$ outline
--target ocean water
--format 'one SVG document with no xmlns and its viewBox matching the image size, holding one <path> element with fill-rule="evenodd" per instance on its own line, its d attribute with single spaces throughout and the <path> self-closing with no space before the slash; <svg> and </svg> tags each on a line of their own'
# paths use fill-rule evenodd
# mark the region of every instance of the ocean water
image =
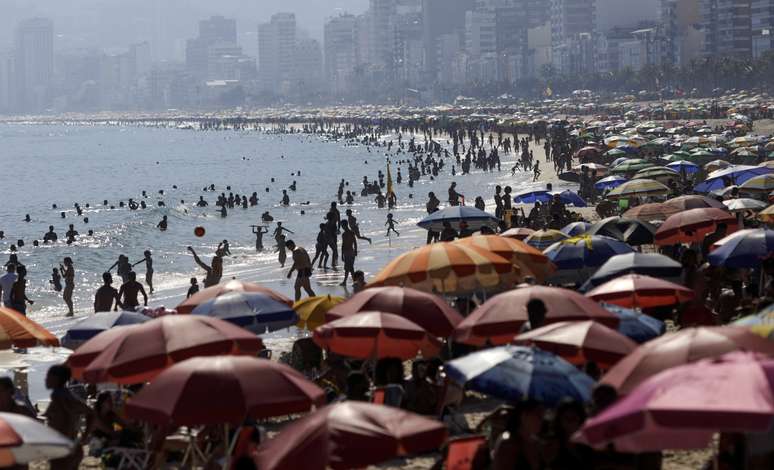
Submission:
<svg viewBox="0 0 774 470">
<path fill-rule="evenodd" d="M 293 298 L 292 281 L 285 278 L 289 264 L 281 270 L 270 233 L 264 236 L 265 252 L 257 253 L 250 225 L 260 224 L 260 214 L 267 210 L 295 234 L 287 235 L 314 255 L 314 243 L 318 229 L 343 177 L 356 196 L 352 207 L 363 235 L 373 238 L 373 245 L 360 241 L 356 269 L 364 270 L 367 279 L 394 257 L 425 242 L 426 232 L 415 225 L 424 216 L 427 193 L 432 190 L 443 201 L 452 178 L 470 203 L 480 194 L 493 211 L 494 185 L 511 185 L 515 192 L 537 186 L 526 173 L 509 174 L 514 155 L 501 155 L 503 172 L 451 176 L 451 159 L 433 182 L 426 175 L 410 189 L 405 183 L 395 186 L 400 205 L 393 211 L 401 237 L 385 237 L 386 209 L 378 209 L 372 197 L 360 197 L 362 178 L 376 179 L 378 170 L 386 173 L 386 148 L 349 145 L 310 135 L 285 135 L 254 131 L 198 131 L 170 128 L 87 125 L 0 124 L 0 170 L 4 174 L 0 188 L 0 227 L 6 238 L 0 242 L 0 259 L 5 262 L 10 244 L 22 238 L 26 245 L 19 250 L 19 259 L 29 270 L 28 297 L 35 301 L 27 313 L 59 336 L 79 318 L 92 313 L 93 295 L 101 283 L 101 275 L 124 253 L 133 263 L 139 261 L 147 248 L 153 252 L 155 291 L 148 305 L 174 307 L 184 298 L 191 276 L 204 277 L 185 248 L 192 246 L 207 263 L 220 240 L 229 239 L 232 255 L 224 260 L 224 281 L 233 278 L 260 283 Z M 66 255 L 73 258 L 76 271 L 75 319 L 65 318 L 66 308 L 60 294 L 53 291 L 49 283 L 51 272 Z M 248 195 L 258 192 L 258 207 L 230 209 L 227 218 L 221 218 L 214 205 L 216 197 L 229 185 L 234 193 Z M 344 272 L 315 270 L 312 285 L 317 294 L 347 294 L 340 285 Z M 32 246 L 33 239 L 41 240 L 49 225 L 53 225 L 61 240 L 53 245 Z M 132 211 L 117 204 L 130 198 L 147 201 L 148 209 Z M 297 192 L 290 191 L 291 207 L 280 206 L 281 191 L 296 180 Z M 69 223 L 81 234 L 72 246 L 62 242 Z M 400 167 L 405 178 L 407 167 L 398 163 L 401 157 L 392 156 L 393 178 Z M 170 228 L 164 233 L 154 227 L 167 214 Z M 211 204 L 206 209 L 193 206 L 201 195 Z M 292 337 L 299 332 L 282 331 L 271 334 L 275 338 Z M 204 237 L 193 236 L 197 225 L 207 229 Z M 137 265 L 138 280 L 144 281 L 144 264 Z M 83 216 L 77 216 L 74 205 L 77 201 L 83 209 Z M 217 187 L 215 193 L 201 190 L 212 183 Z M 166 207 L 157 207 L 158 200 L 164 200 Z M 92 237 L 85 236 L 89 228 L 95 232 Z M 22 220 L 29 213 L 32 222 Z M 116 288 L 121 279 L 114 276 Z"/>
</svg>

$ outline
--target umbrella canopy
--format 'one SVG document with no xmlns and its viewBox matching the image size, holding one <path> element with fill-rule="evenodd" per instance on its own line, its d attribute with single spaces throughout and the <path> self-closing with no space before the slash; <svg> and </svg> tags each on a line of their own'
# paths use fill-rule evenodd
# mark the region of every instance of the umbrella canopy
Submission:
<svg viewBox="0 0 774 470">
<path fill-rule="evenodd" d="M 603 303 L 602 306 L 607 310 L 619 317 L 620 322 L 617 331 L 639 344 L 644 343 L 664 334 L 666 330 L 666 326 L 664 322 L 648 315 L 644 314 L 637 310 L 621 307 L 616 305 Z"/>
<path fill-rule="evenodd" d="M 610 303 L 624 307 L 639 308 L 648 308 L 664 306 L 675 306 L 680 303 L 684 303 L 693 299 L 694 295 L 693 291 L 677 284 L 648 276 L 636 274 L 630 274 L 610 280 L 595 288 L 585 295 L 597 301 Z"/>
<path fill-rule="evenodd" d="M 649 179 L 664 182 L 671 180 L 677 181 L 680 177 L 679 173 L 675 170 L 665 167 L 651 167 L 638 171 L 633 177 L 633 179 Z"/>
<path fill-rule="evenodd" d="M 657 181 L 649 179 L 635 179 L 627 182 L 611 190 L 607 195 L 607 197 L 613 199 L 635 197 L 660 196 L 667 195 L 669 192 L 669 188 L 661 183 Z"/>
<path fill-rule="evenodd" d="M 125 410 L 128 417 L 160 426 L 174 427 L 225 424 L 241 425 L 247 418 L 260 419 L 308 411 L 315 406 L 322 406 L 325 402 L 325 392 L 301 374 L 288 366 L 268 360 L 249 357 L 221 356 L 192 358 L 174 365 L 164 371 L 128 401 Z"/>
<path fill-rule="evenodd" d="M 533 204 L 536 202 L 549 202 L 551 199 L 551 195 L 548 191 L 544 190 L 530 190 L 518 193 L 514 197 L 514 202 L 518 204 Z"/>
<path fill-rule="evenodd" d="M 230 281 L 206 288 L 200 291 L 184 301 L 176 307 L 177 312 L 182 314 L 191 313 L 196 306 L 221 295 L 227 294 L 233 292 L 256 292 L 263 293 L 276 300 L 289 306 L 293 306 L 293 301 L 286 297 L 260 285 L 236 280 L 230 280 Z"/>
<path fill-rule="evenodd" d="M 442 422 L 424 417 L 392 407 L 367 403 L 346 401 L 325 407 L 289 424 L 274 438 L 264 443 L 258 448 L 255 460 L 257 467 L 263 470 L 291 470 L 302 469 L 311 470 L 364 468 L 398 457 L 436 450 L 441 447 L 447 436 L 446 428 Z"/>
<path fill-rule="evenodd" d="M 568 397 L 581 402 L 589 402 L 594 380 L 568 362 L 553 354 L 536 348 L 517 346 L 503 346 L 482 350 L 445 363 L 444 369 L 450 379 L 460 384 L 466 384 L 467 388 L 507 401 L 516 402 L 527 399 L 532 399 L 548 405 L 554 405 Z"/>
<path fill-rule="evenodd" d="M 0 412 L 0 467 L 13 467 L 17 465 L 24 465 L 36 461 L 43 461 L 65 457 L 71 453 L 75 444 L 68 438 L 49 427 L 29 417 L 14 413 Z"/>
<path fill-rule="evenodd" d="M 633 252 L 610 257 L 594 274 L 588 281 L 584 287 L 588 289 L 592 287 L 598 286 L 608 281 L 626 274 L 639 274 L 651 276 L 663 279 L 679 279 L 682 273 L 682 265 L 668 257 L 657 253 L 643 253 Z"/>
<path fill-rule="evenodd" d="M 362 359 L 373 359 L 395 357 L 405 360 L 415 358 L 420 352 L 425 357 L 433 357 L 440 352 L 440 343 L 419 325 L 403 317 L 388 313 L 367 311 L 339 319 L 317 328 L 314 332 L 313 341 L 323 348 L 343 356 Z"/>
<path fill-rule="evenodd" d="M 59 346 L 59 340 L 50 332 L 42 326 L 13 309 L 6 307 L 0 307 L 0 349 L 10 349 L 11 347 L 24 348 L 29 348 L 37 346 Z"/>
<path fill-rule="evenodd" d="M 713 172 L 717 170 L 726 168 L 731 166 L 731 163 L 725 160 L 715 160 L 710 162 L 709 162 L 704 165 L 704 169 L 710 172 Z"/>
<path fill-rule="evenodd" d="M 539 230 L 527 237 L 524 241 L 529 245 L 540 250 L 542 250 L 550 246 L 559 241 L 568 239 L 569 237 L 565 234 L 557 230 L 551 229 L 546 229 L 542 230 Z"/>
<path fill-rule="evenodd" d="M 594 320 L 611 327 L 616 327 L 619 319 L 595 302 L 574 291 L 560 288 L 540 286 L 532 286 L 508 291 L 493 297 L 480 306 L 457 326 L 454 338 L 459 342 L 479 346 L 486 344 L 500 345 L 509 343 L 528 320 L 527 305 L 533 299 L 541 300 L 546 308 L 545 323 L 579 320 L 577 321 Z"/>
<path fill-rule="evenodd" d="M 70 349 L 74 349 L 98 334 L 103 332 L 116 326 L 123 326 L 139 324 L 151 320 L 148 316 L 133 312 L 120 311 L 118 312 L 100 312 L 94 315 L 86 317 L 68 329 L 61 342 L 63 346 Z"/>
<path fill-rule="evenodd" d="M 739 190 L 748 193 L 768 193 L 774 190 L 774 174 L 763 174 L 750 178 L 739 186 Z"/>
<path fill-rule="evenodd" d="M 678 243 L 686 243 L 701 242 L 706 235 L 716 230 L 717 224 L 725 224 L 729 233 L 735 231 L 737 226 L 737 220 L 735 216 L 724 210 L 713 208 L 703 208 L 699 209 L 692 209 L 677 213 L 669 217 L 656 231 L 655 239 L 656 245 L 670 245 Z"/>
<path fill-rule="evenodd" d="M 695 186 L 694 189 L 696 192 L 705 193 L 725 187 L 732 184 L 739 185 L 756 176 L 772 173 L 774 170 L 766 167 L 739 165 L 734 165 L 723 169 L 717 170 L 709 174 L 705 181 Z"/>
<path fill-rule="evenodd" d="M 722 266 L 728 268 L 752 268 L 759 267 L 763 260 L 774 256 L 774 230 L 762 229 L 746 229 L 734 233 L 724 238 L 715 244 L 716 248 L 708 256 L 709 263 L 714 266 Z"/>
<path fill-rule="evenodd" d="M 738 198 L 736 199 L 724 200 L 723 203 L 728 211 L 735 212 L 759 211 L 767 207 L 766 203 L 758 200 L 747 198 Z"/>
<path fill-rule="evenodd" d="M 587 222 L 572 222 L 560 229 L 560 231 L 569 237 L 579 236 L 587 232 L 592 226 L 592 224 Z"/>
<path fill-rule="evenodd" d="M 774 357 L 774 342 L 765 339 L 743 327 L 733 326 L 711 327 L 688 328 L 672 333 L 667 334 L 641 345 L 604 375 L 599 382 L 611 385 L 618 390 L 619 395 L 629 394 L 638 385 L 650 377 L 664 370 L 703 359 L 717 358 L 726 353 L 741 350 L 757 352 Z"/>
<path fill-rule="evenodd" d="M 774 223 L 774 205 L 772 205 L 762 211 L 758 214 L 758 219 L 764 222 L 769 224 Z"/>
<path fill-rule="evenodd" d="M 586 233 L 589 235 L 601 235 L 611 237 L 627 243 L 628 245 L 637 246 L 647 244 L 652 244 L 656 229 L 652 224 L 635 219 L 629 219 L 615 216 L 603 219 L 593 224 Z"/>
<path fill-rule="evenodd" d="M 535 232 L 535 230 L 523 227 L 516 228 L 512 228 L 500 234 L 501 237 L 511 238 L 519 240 L 523 240 L 527 238 L 527 237 Z"/>
<path fill-rule="evenodd" d="M 326 316 L 331 309 L 345 301 L 345 298 L 337 296 L 325 295 L 321 296 L 308 297 L 299 301 L 294 304 L 293 308 L 299 316 L 299 320 L 297 326 L 302 329 L 313 330 L 326 322 Z"/>
<path fill-rule="evenodd" d="M 120 384 L 135 384 L 150 380 L 172 364 L 197 356 L 230 355 L 255 355 L 264 348 L 263 342 L 255 334 L 222 320 L 201 316 L 173 315 L 158 318 L 139 325 L 116 327 L 97 335 L 77 349 L 68 359 L 68 363 L 73 369 L 74 376 L 90 383 L 110 382 Z"/>
<path fill-rule="evenodd" d="M 512 262 L 518 269 L 522 276 L 530 276 L 541 282 L 556 269 L 547 256 L 537 249 L 521 241 L 494 235 L 480 235 L 459 239 L 453 243 L 471 246 L 487 250 Z"/>
<path fill-rule="evenodd" d="M 615 255 L 629 253 L 634 251 L 629 245 L 613 238 L 596 235 L 584 235 L 556 243 L 552 245 L 543 252 L 557 267 L 559 271 L 570 270 L 578 270 L 601 266 L 611 257 Z"/>
<path fill-rule="evenodd" d="M 774 360 L 765 356 L 751 353 L 732 353 L 717 359 L 701 361 L 669 369 L 646 380 L 629 394 L 586 423 L 581 432 L 592 446 L 614 445 L 618 452 L 645 452 L 669 449 L 706 448 L 716 432 L 767 432 L 774 421 Z"/>
<path fill-rule="evenodd" d="M 683 160 L 679 160 L 677 161 L 673 161 L 666 165 L 666 167 L 675 171 L 679 174 L 684 172 L 686 174 L 693 174 L 699 171 L 700 169 L 699 165 L 689 161 Z"/>
<path fill-rule="evenodd" d="M 620 176 L 613 175 L 601 179 L 594 184 L 595 188 L 600 191 L 616 188 L 627 181 L 627 179 Z"/>
<path fill-rule="evenodd" d="M 453 332 L 455 327 L 463 320 L 462 316 L 443 299 L 436 295 L 409 288 L 391 286 L 387 287 L 374 287 L 363 290 L 352 297 L 329 310 L 325 319 L 330 322 L 342 318 L 358 314 L 365 311 L 378 311 L 397 315 L 410 320 L 437 337 L 449 337 Z"/>
<path fill-rule="evenodd" d="M 521 345 L 528 345 L 532 344 L 543 350 L 551 352 L 563 358 L 574 365 L 582 365 L 592 360 L 605 368 L 617 362 L 636 348 L 637 343 L 618 332 L 594 321 L 553 323 L 519 335 L 514 340 L 514 344 Z"/>
<path fill-rule="evenodd" d="M 462 221 L 466 222 L 470 230 L 476 231 L 484 227 L 496 228 L 498 224 L 498 219 L 493 215 L 471 206 L 451 206 L 437 211 L 429 215 L 420 221 L 417 225 L 422 228 L 439 232 L 443 230 L 445 221 L 455 227 Z"/>
<path fill-rule="evenodd" d="M 714 198 L 701 195 L 685 195 L 667 200 L 664 204 L 667 207 L 675 213 L 692 209 L 709 208 L 726 209 L 722 202 Z"/>
<path fill-rule="evenodd" d="M 558 195 L 562 203 L 567 205 L 571 205 L 577 207 L 587 207 L 587 202 L 576 193 L 570 190 L 563 190 L 565 191 L 551 193 L 552 196 Z"/>
<path fill-rule="evenodd" d="M 397 257 L 378 273 L 370 285 L 376 287 L 388 285 L 410 287 L 425 291 L 446 294 L 463 294 L 483 290 L 497 289 L 511 285 L 520 276 L 511 262 L 486 250 L 454 243 L 442 242 L 428 245 L 405 253 Z"/>
<path fill-rule="evenodd" d="M 643 159 L 629 159 L 611 168 L 610 173 L 613 174 L 624 174 L 635 173 L 641 170 L 655 166 L 655 164 Z"/>
<path fill-rule="evenodd" d="M 268 331 L 276 331 L 296 324 L 299 318 L 296 312 L 286 304 L 278 301 L 263 292 L 251 292 L 237 291 L 225 293 L 201 303 L 194 308 L 191 314 L 196 315 L 202 315 L 227 321 L 258 334 Z"/>
<path fill-rule="evenodd" d="M 661 221 L 680 211 L 663 203 L 646 203 L 633 207 L 625 212 L 622 217 L 629 219 L 634 219 L 648 222 L 653 221 Z"/>
</svg>

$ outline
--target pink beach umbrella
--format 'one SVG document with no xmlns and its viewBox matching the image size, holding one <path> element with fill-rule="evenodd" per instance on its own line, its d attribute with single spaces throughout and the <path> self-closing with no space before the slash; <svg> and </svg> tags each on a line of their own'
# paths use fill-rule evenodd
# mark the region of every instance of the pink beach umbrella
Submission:
<svg viewBox="0 0 774 470">
<path fill-rule="evenodd" d="M 617 451 L 634 453 L 658 451 L 669 449 L 695 449 L 707 447 L 715 432 L 766 432 L 774 422 L 774 359 L 757 353 L 733 352 L 714 360 L 706 360 L 669 369 L 650 378 L 635 388 L 632 392 L 586 423 L 576 438 L 595 447 L 603 447 L 612 444 Z"/>
</svg>

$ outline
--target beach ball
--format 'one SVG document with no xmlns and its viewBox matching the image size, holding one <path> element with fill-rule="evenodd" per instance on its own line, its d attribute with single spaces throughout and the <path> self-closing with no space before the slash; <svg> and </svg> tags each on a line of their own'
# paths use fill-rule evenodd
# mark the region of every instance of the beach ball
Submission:
<svg viewBox="0 0 774 470">
<path fill-rule="evenodd" d="M 194 232 L 195 236 L 199 237 L 203 237 L 204 236 L 206 232 L 203 226 L 197 226 L 194 230 Z"/>
</svg>

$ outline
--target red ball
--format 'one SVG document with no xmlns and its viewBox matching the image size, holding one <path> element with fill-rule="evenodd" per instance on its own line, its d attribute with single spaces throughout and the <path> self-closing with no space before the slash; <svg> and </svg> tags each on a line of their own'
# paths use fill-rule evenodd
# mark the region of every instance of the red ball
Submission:
<svg viewBox="0 0 774 470">
<path fill-rule="evenodd" d="M 204 228 L 205 227 L 197 226 L 194 230 L 194 232 L 195 236 L 199 237 L 203 237 L 204 236 L 206 232 Z"/>
</svg>

